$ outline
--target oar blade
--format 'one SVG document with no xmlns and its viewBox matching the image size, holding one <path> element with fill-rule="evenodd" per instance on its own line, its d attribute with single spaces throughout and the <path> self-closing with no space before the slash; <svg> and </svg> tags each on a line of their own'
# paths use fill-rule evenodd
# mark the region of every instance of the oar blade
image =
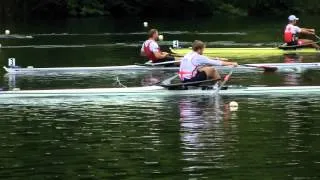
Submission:
<svg viewBox="0 0 320 180">
<path fill-rule="evenodd" d="M 279 69 L 276 67 L 269 67 L 265 66 L 267 67 L 260 67 L 263 68 L 265 72 L 275 72 Z"/>
<path fill-rule="evenodd" d="M 279 69 L 277 67 L 271 66 L 264 66 L 256 65 L 244 64 L 241 66 L 252 67 L 259 69 L 262 69 L 266 72 L 275 72 Z"/>
</svg>

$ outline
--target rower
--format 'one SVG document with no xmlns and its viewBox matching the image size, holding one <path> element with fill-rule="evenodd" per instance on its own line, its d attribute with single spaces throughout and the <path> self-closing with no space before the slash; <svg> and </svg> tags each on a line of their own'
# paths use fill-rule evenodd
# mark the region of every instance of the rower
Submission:
<svg viewBox="0 0 320 180">
<path fill-rule="evenodd" d="M 299 39 L 298 35 L 300 34 L 311 35 L 315 35 L 315 29 L 301 28 L 297 26 L 296 25 L 299 19 L 295 15 L 291 15 L 288 17 L 289 23 L 286 27 L 284 33 L 284 40 L 288 47 L 289 46 L 295 47 L 300 46 L 309 46 L 318 49 L 320 49 L 320 46 L 316 44 L 317 43 L 312 40 L 306 39 Z"/>
<path fill-rule="evenodd" d="M 151 29 L 148 33 L 148 40 L 145 41 L 142 46 L 141 51 L 141 56 L 146 57 L 154 63 L 157 63 L 169 61 L 175 61 L 175 59 L 174 57 L 169 55 L 169 53 L 161 51 L 159 46 L 157 42 L 156 42 L 159 38 L 159 34 L 157 29 Z"/>
<path fill-rule="evenodd" d="M 192 49 L 193 51 L 184 56 L 182 60 L 181 59 L 180 67 L 179 76 L 182 82 L 185 83 L 195 82 L 199 82 L 211 79 L 214 81 L 220 81 L 221 79 L 220 75 L 217 70 L 213 67 L 211 66 L 237 66 L 239 65 L 235 62 L 230 62 L 222 60 L 222 58 L 209 59 L 208 57 L 204 56 L 203 55 L 204 50 L 205 48 L 205 44 L 201 41 L 197 40 L 193 42 Z"/>
</svg>

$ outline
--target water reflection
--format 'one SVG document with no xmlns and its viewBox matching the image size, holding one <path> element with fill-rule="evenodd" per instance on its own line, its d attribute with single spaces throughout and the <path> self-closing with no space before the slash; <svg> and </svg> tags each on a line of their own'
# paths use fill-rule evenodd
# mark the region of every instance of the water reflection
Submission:
<svg viewBox="0 0 320 180">
<path fill-rule="evenodd" d="M 289 73 L 284 75 L 283 76 L 283 81 L 284 85 L 293 86 L 298 86 L 301 82 L 301 76 L 302 78 L 301 74 L 293 73 Z"/>
<path fill-rule="evenodd" d="M 233 157 L 229 152 L 236 151 L 234 145 L 238 143 L 238 136 L 234 134 L 237 132 L 237 123 L 231 119 L 231 113 L 229 110 L 227 103 L 224 103 L 223 99 L 217 98 L 208 99 L 190 98 L 183 98 L 179 101 L 180 117 L 180 123 L 181 127 L 180 131 L 182 144 L 181 144 L 183 159 L 186 163 L 183 169 L 183 171 L 188 173 L 190 177 L 204 177 L 200 172 L 210 169 L 235 167 L 236 165 L 227 160 Z"/>
<path fill-rule="evenodd" d="M 285 60 L 282 62 L 287 63 L 302 63 L 304 59 L 305 58 L 301 55 L 294 53 L 290 54 L 285 54 L 283 59 Z"/>
<path fill-rule="evenodd" d="M 75 72 L 57 73 L 53 73 L 37 74 L 39 73 L 31 74 L 5 74 L 3 80 L 4 82 L 2 86 L 6 89 L 20 88 L 23 89 L 47 89 L 80 88 L 84 88 L 113 87 L 117 87 L 119 81 L 126 86 L 142 86 L 153 85 L 172 75 L 172 71 L 131 71 L 120 71 L 98 72 Z"/>
<path fill-rule="evenodd" d="M 140 179 L 150 179 L 150 177 L 185 179 L 191 178 L 230 179 L 235 176 L 254 177 L 268 177 L 275 179 L 282 179 L 286 177 L 303 177 L 310 178 L 317 174 L 319 166 L 318 140 L 319 134 L 318 130 L 320 126 L 317 120 L 319 113 L 318 106 L 320 99 L 316 97 L 266 98 L 243 98 L 239 97 L 217 99 L 208 97 L 147 97 L 123 97 L 84 99 L 75 98 L 66 100 L 62 98 L 54 100 L 46 99 L 33 99 L 30 103 L 20 104 L 8 103 L 0 105 L 1 143 L 0 154 L 2 158 L 0 177 L 4 178 L 15 177 L 29 177 L 33 179 L 45 176 L 49 178 L 70 179 L 70 177 L 106 179 L 121 179 L 133 177 Z M 239 102 L 240 108 L 238 112 L 230 112 L 226 106 L 229 102 L 235 100 Z"/>
<path fill-rule="evenodd" d="M 117 97 L 55 98 L 9 99 L 0 103 L 0 179 L 247 179 L 316 179 L 320 178 L 319 108 L 320 98 L 314 96 L 310 98 L 306 95 L 302 97 L 274 98 L 267 97 L 247 98 L 233 97 L 240 103 L 240 110 L 231 114 L 225 106 L 230 99 L 217 99 L 206 97 Z M 21 66 L 32 65 L 42 67 L 125 65 L 143 61 L 137 54 L 145 33 L 135 21 L 108 21 L 101 19 L 101 25 L 92 26 L 94 19 L 88 18 L 86 22 L 70 23 L 48 26 L 38 22 L 42 26 L 27 26 L 25 30 L 33 33 L 36 37 L 27 41 L 7 41 L 0 42 L 5 46 L 0 55 L 2 60 L 12 57 L 23 60 Z M 200 36 L 212 45 L 251 45 L 273 45 L 275 31 L 274 27 L 274 20 L 270 21 L 262 28 L 258 22 L 256 27 L 247 27 L 253 22 L 235 19 L 241 27 L 230 27 L 228 23 L 220 23 L 221 26 L 212 26 L 212 19 L 200 20 L 201 26 L 190 26 L 190 21 L 181 24 L 181 20 L 159 21 L 155 20 L 154 24 L 165 30 L 173 29 L 184 30 L 167 32 L 171 36 L 162 44 L 171 45 L 170 39 L 181 39 L 187 45 Z M 102 87 L 113 87 L 114 77 L 118 76 L 123 84 L 135 86 L 140 85 L 143 79 L 162 78 L 156 72 L 151 75 L 147 72 L 139 73 L 126 71 L 116 74 L 109 73 L 85 74 L 78 74 L 19 76 L 1 78 L 1 84 L 24 89 Z M 289 74 L 289 78 L 281 74 L 252 74 L 236 75 L 232 77 L 230 84 L 254 85 L 317 84 L 319 75 L 316 71 L 300 75 Z M 304 55 L 303 59 L 295 57 L 275 57 L 261 58 L 257 55 L 252 59 L 240 59 L 239 63 L 247 61 L 251 63 L 273 62 L 318 61 L 320 57 L 312 55 Z M 218 33 L 205 31 L 213 28 L 217 32 L 226 32 L 237 28 L 255 38 L 248 43 L 248 37 L 235 34 L 224 36 L 207 36 Z M 63 31 L 72 34 L 105 34 L 102 32 L 117 32 L 104 35 L 65 37 Z M 55 32 L 51 37 L 42 31 Z M 18 24 L 16 32 L 23 31 Z M 273 35 L 264 37 L 260 34 Z M 83 28 L 85 25 L 93 28 Z M 126 30 L 130 33 L 120 33 Z"/>
<path fill-rule="evenodd" d="M 7 115 L 0 117 L 2 127 L 6 129 L 0 130 L 2 147 L 0 151 L 1 157 L 6 157 L 6 163 L 1 164 L 1 178 L 9 177 L 9 172 L 17 177 L 29 174 L 32 179 L 43 177 L 70 179 L 67 177 L 87 177 L 112 178 L 116 179 L 135 176 L 140 177 L 169 172 L 173 173 L 174 169 L 170 167 L 170 160 L 175 162 L 178 155 L 176 139 L 177 130 L 176 121 L 172 121 L 173 115 L 167 116 L 172 110 L 163 104 L 171 105 L 169 101 L 151 98 L 142 101 L 131 99 L 107 101 L 102 101 L 75 103 L 65 103 L 41 105 L 5 106 L 0 105 L 0 112 Z M 172 150 L 167 151 L 168 146 L 172 146 Z M 128 103 L 117 103 L 124 100 Z"/>
</svg>

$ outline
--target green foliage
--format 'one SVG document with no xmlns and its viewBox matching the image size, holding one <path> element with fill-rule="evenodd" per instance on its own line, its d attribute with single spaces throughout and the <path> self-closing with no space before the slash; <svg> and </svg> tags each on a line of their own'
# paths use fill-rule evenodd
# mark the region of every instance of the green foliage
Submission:
<svg viewBox="0 0 320 180">
<path fill-rule="evenodd" d="M 53 17 L 80 16 L 102 16 L 106 15 L 117 16 L 146 16 L 150 17 L 155 16 L 163 17 L 166 16 L 175 17 L 180 16 L 184 17 L 205 16 L 210 16 L 216 14 L 223 14 L 241 16 L 246 16 L 283 15 L 304 13 L 305 14 L 320 14 L 320 4 L 318 0 L 290 0 L 292 1 L 284 0 L 159 0 L 77 0 L 7 0 L 5 1 L 0 1 L 0 17 L 4 18 L 13 17 Z"/>
<path fill-rule="evenodd" d="M 73 16 L 99 16 L 106 15 L 105 11 L 104 10 L 104 4 L 103 0 L 68 0 L 68 4 L 69 14 Z"/>
</svg>

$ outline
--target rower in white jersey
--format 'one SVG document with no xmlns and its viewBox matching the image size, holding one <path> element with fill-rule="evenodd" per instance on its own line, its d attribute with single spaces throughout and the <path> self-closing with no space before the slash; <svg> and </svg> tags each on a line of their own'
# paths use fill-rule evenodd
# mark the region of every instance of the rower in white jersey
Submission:
<svg viewBox="0 0 320 180">
<path fill-rule="evenodd" d="M 151 29 L 148 34 L 148 40 L 145 41 L 142 46 L 141 51 L 141 56 L 146 57 L 154 63 L 158 63 L 170 61 L 174 61 L 176 60 L 175 57 L 169 55 L 169 53 L 161 51 L 157 41 L 159 38 L 159 34 L 157 29 Z"/>
<path fill-rule="evenodd" d="M 310 35 L 316 36 L 315 31 L 315 29 L 303 28 L 298 27 L 297 24 L 299 20 L 295 15 L 290 15 L 288 18 L 289 22 L 287 26 L 285 27 L 284 36 L 284 40 L 288 47 L 289 46 L 294 46 L 292 47 L 299 46 L 309 46 L 317 49 L 318 51 L 320 48 L 320 47 L 317 43 L 312 40 L 308 39 L 299 39 L 299 34 Z"/>
<path fill-rule="evenodd" d="M 181 60 L 180 67 L 179 76 L 182 82 L 186 83 L 203 81 L 211 79 L 214 81 L 218 81 L 221 80 L 220 74 L 218 72 L 213 66 L 238 66 L 237 62 L 232 62 L 224 61 L 220 58 L 211 59 L 205 56 L 203 56 L 204 48 L 205 50 L 205 44 L 201 41 L 197 40 L 192 44 L 192 49 L 193 51 L 184 56 L 185 57 Z"/>
</svg>

